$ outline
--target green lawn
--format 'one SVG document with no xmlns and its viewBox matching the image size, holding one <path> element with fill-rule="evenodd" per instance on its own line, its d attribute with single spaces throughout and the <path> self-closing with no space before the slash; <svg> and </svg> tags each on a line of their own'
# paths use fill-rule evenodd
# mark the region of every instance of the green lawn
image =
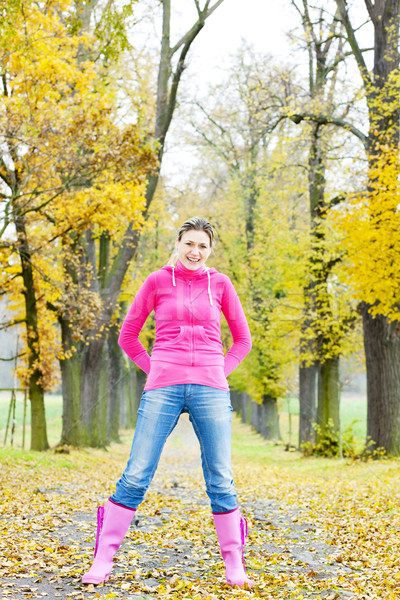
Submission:
<svg viewBox="0 0 400 600">
<path fill-rule="evenodd" d="M 59 442 L 60 438 L 62 423 L 62 396 L 59 394 L 47 394 L 45 397 L 45 406 L 47 422 L 49 443 L 53 447 Z M 24 398 L 23 393 L 17 392 L 16 396 L 15 415 L 15 421 L 14 448 L 22 448 L 23 428 Z M 0 444 L 3 446 L 10 405 L 11 396 L 11 392 L 0 391 Z M 26 412 L 25 448 L 29 448 L 30 444 L 30 407 L 28 399 Z M 11 445 L 11 438 L 12 414 L 11 415 L 7 439 L 7 446 Z"/>
<path fill-rule="evenodd" d="M 363 445 L 366 435 L 366 401 L 365 397 L 353 394 L 342 394 L 341 416 L 342 432 L 350 426 L 359 446 Z M 280 406 L 280 426 L 282 443 L 297 446 L 298 440 L 299 406 L 297 398 L 292 398 L 288 401 L 283 399 Z M 45 399 L 49 444 L 54 447 L 59 441 L 61 433 L 62 397 L 58 394 L 46 394 Z M 14 440 L 14 448 L 22 448 L 23 413 L 24 405 L 22 393 L 17 393 L 16 409 L 15 413 L 16 421 Z M 0 445 L 3 445 L 7 420 L 8 416 L 11 396 L 11 392 L 0 392 Z M 25 448 L 29 448 L 30 440 L 30 409 L 28 400 L 27 406 L 25 444 Z M 7 440 L 7 446 L 11 445 L 11 432 L 9 428 Z"/>
<path fill-rule="evenodd" d="M 351 429 L 358 446 L 362 445 L 366 438 L 367 403 L 365 396 L 357 394 L 343 393 L 341 399 L 341 406 L 340 415 L 342 432 L 345 436 L 347 430 Z M 297 398 L 292 398 L 288 400 L 282 400 L 280 404 L 280 430 L 283 443 L 291 443 L 297 447 L 298 443 L 299 409 L 299 403 Z"/>
</svg>

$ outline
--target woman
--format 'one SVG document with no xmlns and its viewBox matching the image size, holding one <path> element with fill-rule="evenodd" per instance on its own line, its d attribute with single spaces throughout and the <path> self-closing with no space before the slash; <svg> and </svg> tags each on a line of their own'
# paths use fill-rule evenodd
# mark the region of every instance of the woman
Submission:
<svg viewBox="0 0 400 600">
<path fill-rule="evenodd" d="M 121 329 L 119 344 L 127 354 L 148 376 L 141 401 L 130 457 L 127 466 L 106 506 L 98 508 L 98 524 L 94 563 L 81 580 L 85 583 L 98 584 L 107 580 L 111 571 L 113 558 L 154 475 L 165 441 L 174 428 L 182 412 L 188 412 L 200 445 L 203 471 L 221 551 L 225 564 L 227 581 L 232 585 L 253 585 L 244 572 L 243 548 L 247 534 L 247 523 L 239 511 L 231 472 L 230 451 L 231 407 L 227 377 L 251 350 L 251 337 L 244 313 L 237 295 L 228 277 L 204 265 L 213 248 L 215 233 L 209 222 L 199 217 L 193 217 L 184 223 L 178 233 L 175 245 L 177 262 L 150 274 L 138 292 Z M 156 330 L 155 344 L 150 357 L 137 337 L 152 310 L 155 310 Z M 220 329 L 221 311 L 227 320 L 233 337 L 233 345 L 224 357 Z"/>
</svg>

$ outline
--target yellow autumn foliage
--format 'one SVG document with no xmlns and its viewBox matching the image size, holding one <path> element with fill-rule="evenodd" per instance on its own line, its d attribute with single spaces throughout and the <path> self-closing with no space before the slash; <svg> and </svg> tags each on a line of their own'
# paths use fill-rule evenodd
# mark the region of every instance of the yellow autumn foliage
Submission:
<svg viewBox="0 0 400 600">
<path fill-rule="evenodd" d="M 346 204 L 339 210 L 335 211 L 334 218 L 343 234 L 343 244 L 347 252 L 346 273 L 356 299 L 369 304 L 371 315 L 386 315 L 392 321 L 400 318 L 399 302 L 400 298 L 400 201 L 399 158 L 398 151 L 388 147 L 381 147 L 379 155 L 370 163 L 367 191 L 352 194 Z"/>
<path fill-rule="evenodd" d="M 39 368 L 43 389 L 51 389 L 57 374 L 57 358 L 61 356 L 60 338 L 55 309 L 65 303 L 67 311 L 74 312 L 78 323 L 87 325 L 99 306 L 99 294 L 86 283 L 74 288 L 64 271 L 64 258 L 73 254 L 76 241 L 83 231 L 89 229 L 95 237 L 106 231 L 115 244 L 114 253 L 129 223 L 138 228 L 142 227 L 146 175 L 156 164 L 154 149 L 145 139 L 140 127 L 132 123 L 123 123 L 118 112 L 117 88 L 107 80 L 106 73 L 101 72 L 96 61 L 98 51 L 96 38 L 87 32 L 74 32 L 68 25 L 77 5 L 70 0 L 48 0 L 45 5 L 31 1 L 8 0 L 6 13 L 0 13 L 0 58 L 3 76 L 0 106 L 0 138 L 1 142 L 0 175 L 4 191 L 1 196 L 0 283 L 7 295 L 15 320 L 25 320 L 27 308 L 21 277 L 21 259 L 26 251 L 33 271 L 37 316 L 37 349 L 39 357 L 28 369 L 28 362 L 21 361 L 19 375 L 26 384 L 33 369 Z M 24 231 L 17 236 L 15 229 L 17 222 Z M 25 341 L 33 333 L 24 330 Z"/>
</svg>

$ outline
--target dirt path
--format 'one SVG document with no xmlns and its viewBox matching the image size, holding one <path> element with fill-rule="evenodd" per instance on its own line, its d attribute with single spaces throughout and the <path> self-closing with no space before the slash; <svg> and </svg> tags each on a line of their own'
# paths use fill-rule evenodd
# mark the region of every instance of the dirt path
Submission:
<svg viewBox="0 0 400 600">
<path fill-rule="evenodd" d="M 39 598 L 77 600 L 92 598 L 119 598 L 125 600 L 136 598 L 170 597 L 191 581 L 198 581 L 196 589 L 204 599 L 218 597 L 206 591 L 208 583 L 223 585 L 223 569 L 202 477 L 198 443 L 187 417 L 183 416 L 167 443 L 157 473 L 149 491 L 152 498 L 151 509 L 146 511 L 145 503 L 141 507 L 119 552 L 110 581 L 102 587 L 82 586 L 80 582 L 82 567 L 87 565 L 92 552 L 95 533 L 95 511 L 59 515 L 58 526 L 51 533 L 52 539 L 56 537 L 61 547 L 78 544 L 81 549 L 74 566 L 67 565 L 56 573 L 41 572 L 37 567 L 35 577 L 25 575 L 17 579 L 3 578 L 1 599 L 8 600 Z M 313 523 L 298 523 L 296 510 L 284 511 L 274 502 L 258 497 L 251 498 L 247 493 L 247 500 L 240 505 L 251 524 L 251 539 L 246 550 L 248 568 L 257 583 L 262 575 L 273 582 L 275 575 L 286 573 L 289 581 L 292 573 L 307 573 L 317 580 L 345 577 L 350 572 L 347 568 L 329 559 L 336 549 L 321 542 Z M 320 594 L 312 591 L 305 593 L 304 598 L 325 598 L 341 600 L 354 597 L 350 593 L 336 588 L 323 590 Z M 238 591 L 233 595 L 241 597 L 267 597 L 267 587 L 252 592 Z M 38 493 L 66 493 L 61 487 L 56 491 L 43 488 Z M 224 597 L 232 597 L 233 592 L 227 587 Z M 276 598 L 291 597 L 277 592 Z M 46 539 L 46 532 L 41 532 L 42 541 Z"/>
</svg>

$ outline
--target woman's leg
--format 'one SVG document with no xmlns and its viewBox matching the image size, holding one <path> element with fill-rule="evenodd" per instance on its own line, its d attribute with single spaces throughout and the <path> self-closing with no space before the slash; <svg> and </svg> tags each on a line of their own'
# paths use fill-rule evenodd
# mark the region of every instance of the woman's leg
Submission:
<svg viewBox="0 0 400 600">
<path fill-rule="evenodd" d="M 210 499 L 213 512 L 218 513 L 231 511 L 237 508 L 237 497 L 235 492 L 231 466 L 231 416 L 232 410 L 229 392 L 207 386 L 195 384 L 188 386 L 189 390 L 186 396 L 186 404 L 192 424 L 200 444 L 203 473 L 206 485 L 207 493 Z"/>
<path fill-rule="evenodd" d="M 187 396 L 187 406 L 193 426 L 200 443 L 203 471 L 206 484 L 207 493 L 210 499 L 215 525 L 223 559 L 225 564 L 227 583 L 242 586 L 246 584 L 250 587 L 254 584 L 246 575 L 243 554 L 243 549 L 247 536 L 247 522 L 242 516 L 237 506 L 237 498 L 234 488 L 231 466 L 231 414 L 232 410 L 229 392 L 205 386 L 193 385 L 191 394 Z"/>
<path fill-rule="evenodd" d="M 163 447 L 168 436 L 175 427 L 182 409 L 184 395 L 182 390 L 183 386 L 172 386 L 144 392 L 141 400 L 136 427 L 129 460 L 127 466 L 116 487 L 116 491 L 106 504 L 105 508 L 100 507 L 98 513 L 98 527 L 94 561 L 90 569 L 82 578 L 82 582 L 97 584 L 107 581 L 112 568 L 113 557 L 118 549 L 135 513 L 136 508 L 141 502 L 156 470 Z"/>
<path fill-rule="evenodd" d="M 115 493 L 111 496 L 111 500 L 116 503 L 129 508 L 136 509 L 142 501 L 155 472 L 166 440 L 175 427 L 181 413 L 184 401 L 184 385 L 176 385 L 143 392 L 142 398 L 138 412 L 138 417 L 130 455 L 127 465 L 121 477 L 117 483 Z"/>
</svg>

